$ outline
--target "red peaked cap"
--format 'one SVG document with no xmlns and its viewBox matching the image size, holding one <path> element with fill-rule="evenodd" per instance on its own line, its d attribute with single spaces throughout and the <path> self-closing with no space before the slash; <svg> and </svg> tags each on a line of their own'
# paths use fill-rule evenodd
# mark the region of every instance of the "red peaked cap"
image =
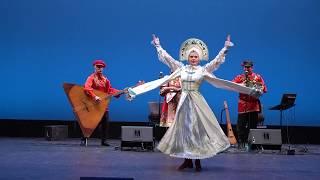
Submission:
<svg viewBox="0 0 320 180">
<path fill-rule="evenodd" d="M 105 62 L 102 60 L 94 60 L 93 62 L 93 66 L 98 65 L 100 65 L 104 67 L 105 69 L 106 65 Z"/>
</svg>

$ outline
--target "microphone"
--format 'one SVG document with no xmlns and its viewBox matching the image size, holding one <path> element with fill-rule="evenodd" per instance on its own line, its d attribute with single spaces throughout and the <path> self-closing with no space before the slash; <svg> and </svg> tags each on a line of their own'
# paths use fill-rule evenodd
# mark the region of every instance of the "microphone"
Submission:
<svg viewBox="0 0 320 180">
<path fill-rule="evenodd" d="M 245 77 L 244 83 L 246 87 L 249 87 L 250 85 L 249 75 L 249 71 L 247 70 L 246 69 L 244 73 Z"/>
</svg>

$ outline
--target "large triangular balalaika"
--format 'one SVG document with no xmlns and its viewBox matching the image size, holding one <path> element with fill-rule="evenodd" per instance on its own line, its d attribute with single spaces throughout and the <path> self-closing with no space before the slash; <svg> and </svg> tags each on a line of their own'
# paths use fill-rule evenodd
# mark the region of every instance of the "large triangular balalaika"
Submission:
<svg viewBox="0 0 320 180">
<path fill-rule="evenodd" d="M 67 96 L 72 107 L 73 111 L 83 133 L 84 137 L 90 137 L 93 132 L 101 120 L 111 99 L 112 96 L 108 95 L 105 93 L 97 90 L 93 90 L 95 94 L 101 98 L 101 102 L 97 103 L 89 96 L 85 93 L 83 86 L 69 83 L 64 83 L 63 86 L 65 92 Z"/>
</svg>

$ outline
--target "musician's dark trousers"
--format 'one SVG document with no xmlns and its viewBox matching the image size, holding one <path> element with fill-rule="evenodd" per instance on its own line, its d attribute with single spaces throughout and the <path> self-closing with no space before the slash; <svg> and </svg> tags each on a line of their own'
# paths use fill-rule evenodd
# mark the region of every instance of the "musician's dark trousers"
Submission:
<svg viewBox="0 0 320 180">
<path fill-rule="evenodd" d="M 249 113 L 244 113 L 238 114 L 237 129 L 238 139 L 239 143 L 248 143 L 248 138 L 249 130 L 257 127 L 258 119 L 258 112 L 247 112 Z"/>
<path fill-rule="evenodd" d="M 106 111 L 103 116 L 99 124 L 100 128 L 99 126 L 100 130 L 100 137 L 102 142 L 106 140 L 108 138 L 109 128 L 109 111 Z"/>
<path fill-rule="evenodd" d="M 109 113 L 110 112 L 106 111 L 101 119 L 101 120 L 98 125 L 100 127 L 98 127 L 100 131 L 101 145 L 102 143 L 102 145 L 106 143 L 106 139 L 108 138 L 109 126 Z M 83 145 L 86 142 L 82 142 L 85 140 L 89 138 L 85 138 L 82 134 L 82 136 L 81 140 Z"/>
</svg>

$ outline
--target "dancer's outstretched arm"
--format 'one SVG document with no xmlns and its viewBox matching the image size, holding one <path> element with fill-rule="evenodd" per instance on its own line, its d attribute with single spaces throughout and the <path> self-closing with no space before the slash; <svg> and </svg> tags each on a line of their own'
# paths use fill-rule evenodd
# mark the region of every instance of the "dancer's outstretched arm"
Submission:
<svg viewBox="0 0 320 180">
<path fill-rule="evenodd" d="M 205 69 L 210 73 L 211 73 L 219 68 L 220 65 L 225 62 L 225 57 L 228 50 L 228 49 L 234 45 L 231 41 L 230 36 L 231 35 L 228 35 L 225 42 L 224 47 L 223 47 L 215 58 L 205 65 Z"/>
<path fill-rule="evenodd" d="M 180 62 L 171 57 L 165 50 L 161 47 L 159 38 L 157 37 L 153 34 L 152 37 L 153 38 L 151 42 L 154 47 L 156 48 L 158 55 L 159 60 L 168 66 L 171 70 L 173 72 L 184 65 Z"/>
</svg>

